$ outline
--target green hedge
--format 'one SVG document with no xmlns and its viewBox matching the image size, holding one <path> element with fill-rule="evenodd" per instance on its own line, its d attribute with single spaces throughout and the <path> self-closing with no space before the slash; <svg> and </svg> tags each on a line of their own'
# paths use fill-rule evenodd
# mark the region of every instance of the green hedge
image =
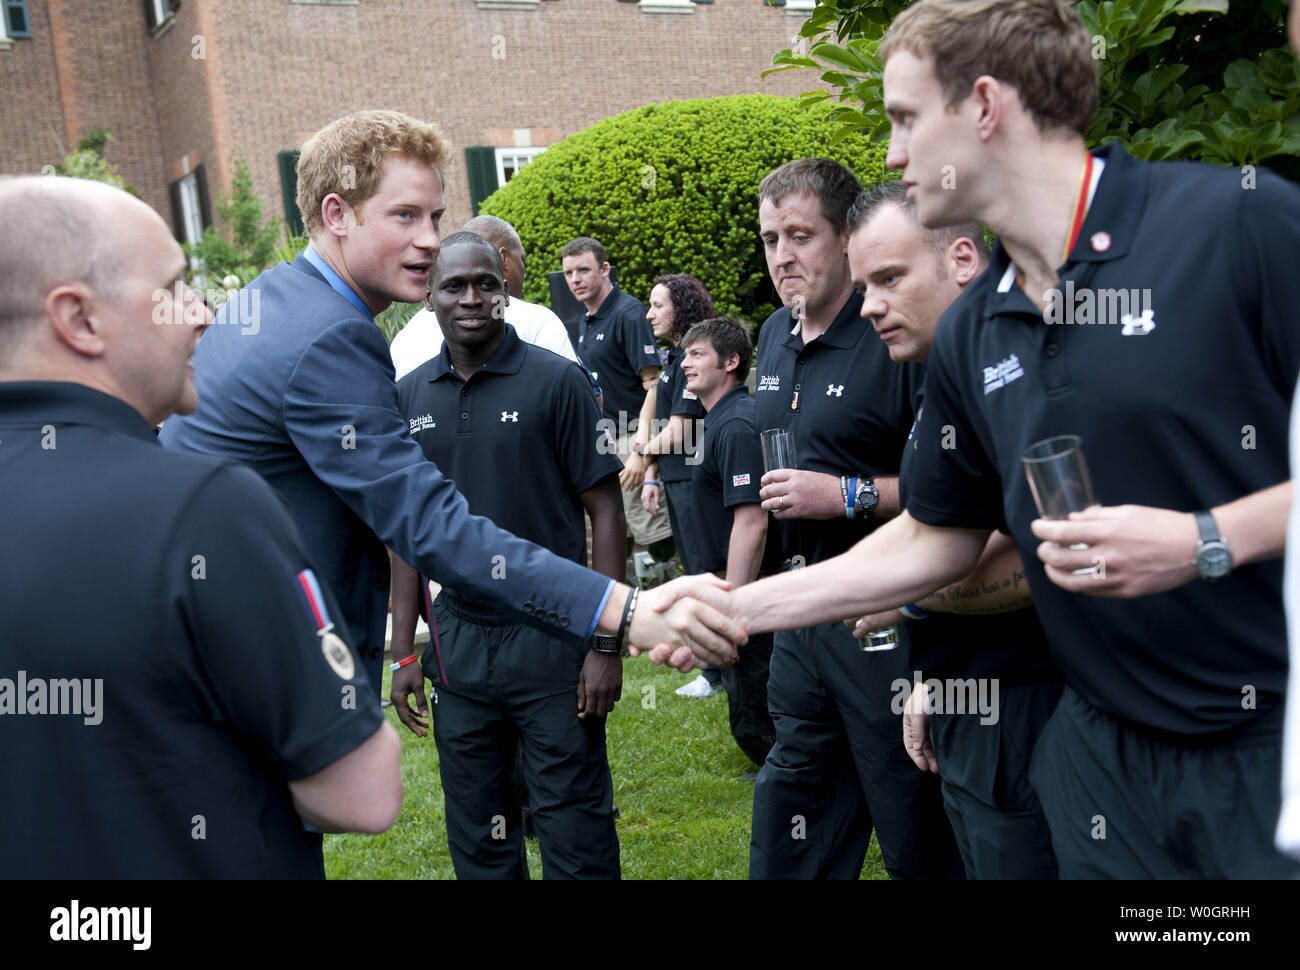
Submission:
<svg viewBox="0 0 1300 970">
<path fill-rule="evenodd" d="M 757 94 L 659 103 L 608 118 L 548 149 L 484 202 L 480 210 L 513 223 L 528 253 L 525 298 L 548 303 L 547 272 L 560 269 L 563 244 L 578 235 L 591 235 L 602 241 L 626 291 L 645 301 L 653 278 L 665 272 L 689 272 L 707 285 L 720 311 L 759 323 L 776 308 L 758 235 L 756 189 L 763 176 L 786 161 L 807 156 L 831 157 L 849 165 L 864 183 L 884 178 L 884 145 L 869 146 L 857 138 L 832 146 L 833 127 L 825 119 L 826 110 L 802 110 L 795 100 Z"/>
</svg>

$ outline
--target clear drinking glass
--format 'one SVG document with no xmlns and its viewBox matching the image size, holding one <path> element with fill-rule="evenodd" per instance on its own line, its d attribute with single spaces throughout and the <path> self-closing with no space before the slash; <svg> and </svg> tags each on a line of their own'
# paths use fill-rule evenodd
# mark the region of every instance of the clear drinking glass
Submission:
<svg viewBox="0 0 1300 970">
<path fill-rule="evenodd" d="M 1022 458 L 1032 495 L 1041 517 L 1048 519 L 1067 519 L 1070 512 L 1081 511 L 1096 503 L 1080 437 L 1076 435 L 1060 435 L 1033 444 L 1024 453 Z"/>
<path fill-rule="evenodd" d="M 775 469 L 786 468 L 797 468 L 794 440 L 792 433 L 784 429 L 768 429 L 760 434 L 765 471 L 769 472 Z"/>
<path fill-rule="evenodd" d="M 1075 435 L 1060 435 L 1031 444 L 1022 457 L 1030 489 L 1040 516 L 1046 519 L 1066 520 L 1071 512 L 1080 511 L 1097 504 L 1082 447 L 1081 437 Z M 1094 574 L 1093 567 L 1073 571 L 1075 575 Z M 1072 544 L 1071 549 L 1087 549 L 1087 544 Z"/>
</svg>

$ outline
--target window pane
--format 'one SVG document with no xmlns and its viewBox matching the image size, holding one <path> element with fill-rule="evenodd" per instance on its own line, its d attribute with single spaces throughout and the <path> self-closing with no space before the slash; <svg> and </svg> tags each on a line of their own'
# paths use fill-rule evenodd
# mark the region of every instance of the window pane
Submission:
<svg viewBox="0 0 1300 970">
<path fill-rule="evenodd" d="M 186 241 L 192 244 L 199 242 L 203 235 L 202 217 L 198 195 L 196 174 L 192 173 L 180 181 L 183 220 L 186 236 Z"/>
<path fill-rule="evenodd" d="M 6 2 L 5 6 L 7 17 L 6 23 L 8 36 L 13 37 L 28 37 L 30 34 L 25 3 L 21 2 Z"/>
</svg>

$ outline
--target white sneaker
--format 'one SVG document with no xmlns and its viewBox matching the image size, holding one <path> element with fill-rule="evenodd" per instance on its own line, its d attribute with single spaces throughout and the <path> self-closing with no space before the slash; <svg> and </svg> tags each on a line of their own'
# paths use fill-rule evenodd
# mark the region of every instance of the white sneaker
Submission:
<svg viewBox="0 0 1300 970">
<path fill-rule="evenodd" d="M 716 687 L 710 684 L 707 678 L 701 674 L 697 678 L 677 689 L 674 693 L 681 696 L 696 698 L 707 698 L 724 690 L 720 685 Z"/>
</svg>

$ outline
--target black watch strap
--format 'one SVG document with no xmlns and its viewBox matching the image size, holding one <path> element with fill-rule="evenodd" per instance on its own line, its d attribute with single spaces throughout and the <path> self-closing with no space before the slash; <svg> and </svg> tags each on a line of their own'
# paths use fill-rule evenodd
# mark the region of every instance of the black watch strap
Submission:
<svg viewBox="0 0 1300 970">
<path fill-rule="evenodd" d="M 597 634 L 594 639 L 594 644 L 592 648 L 595 652 L 606 654 L 617 655 L 621 653 L 621 649 L 618 637 Z"/>
<path fill-rule="evenodd" d="M 1201 541 L 1206 543 L 1210 542 L 1223 541 L 1218 531 L 1216 523 L 1211 512 L 1207 510 L 1194 513 Z"/>
</svg>

